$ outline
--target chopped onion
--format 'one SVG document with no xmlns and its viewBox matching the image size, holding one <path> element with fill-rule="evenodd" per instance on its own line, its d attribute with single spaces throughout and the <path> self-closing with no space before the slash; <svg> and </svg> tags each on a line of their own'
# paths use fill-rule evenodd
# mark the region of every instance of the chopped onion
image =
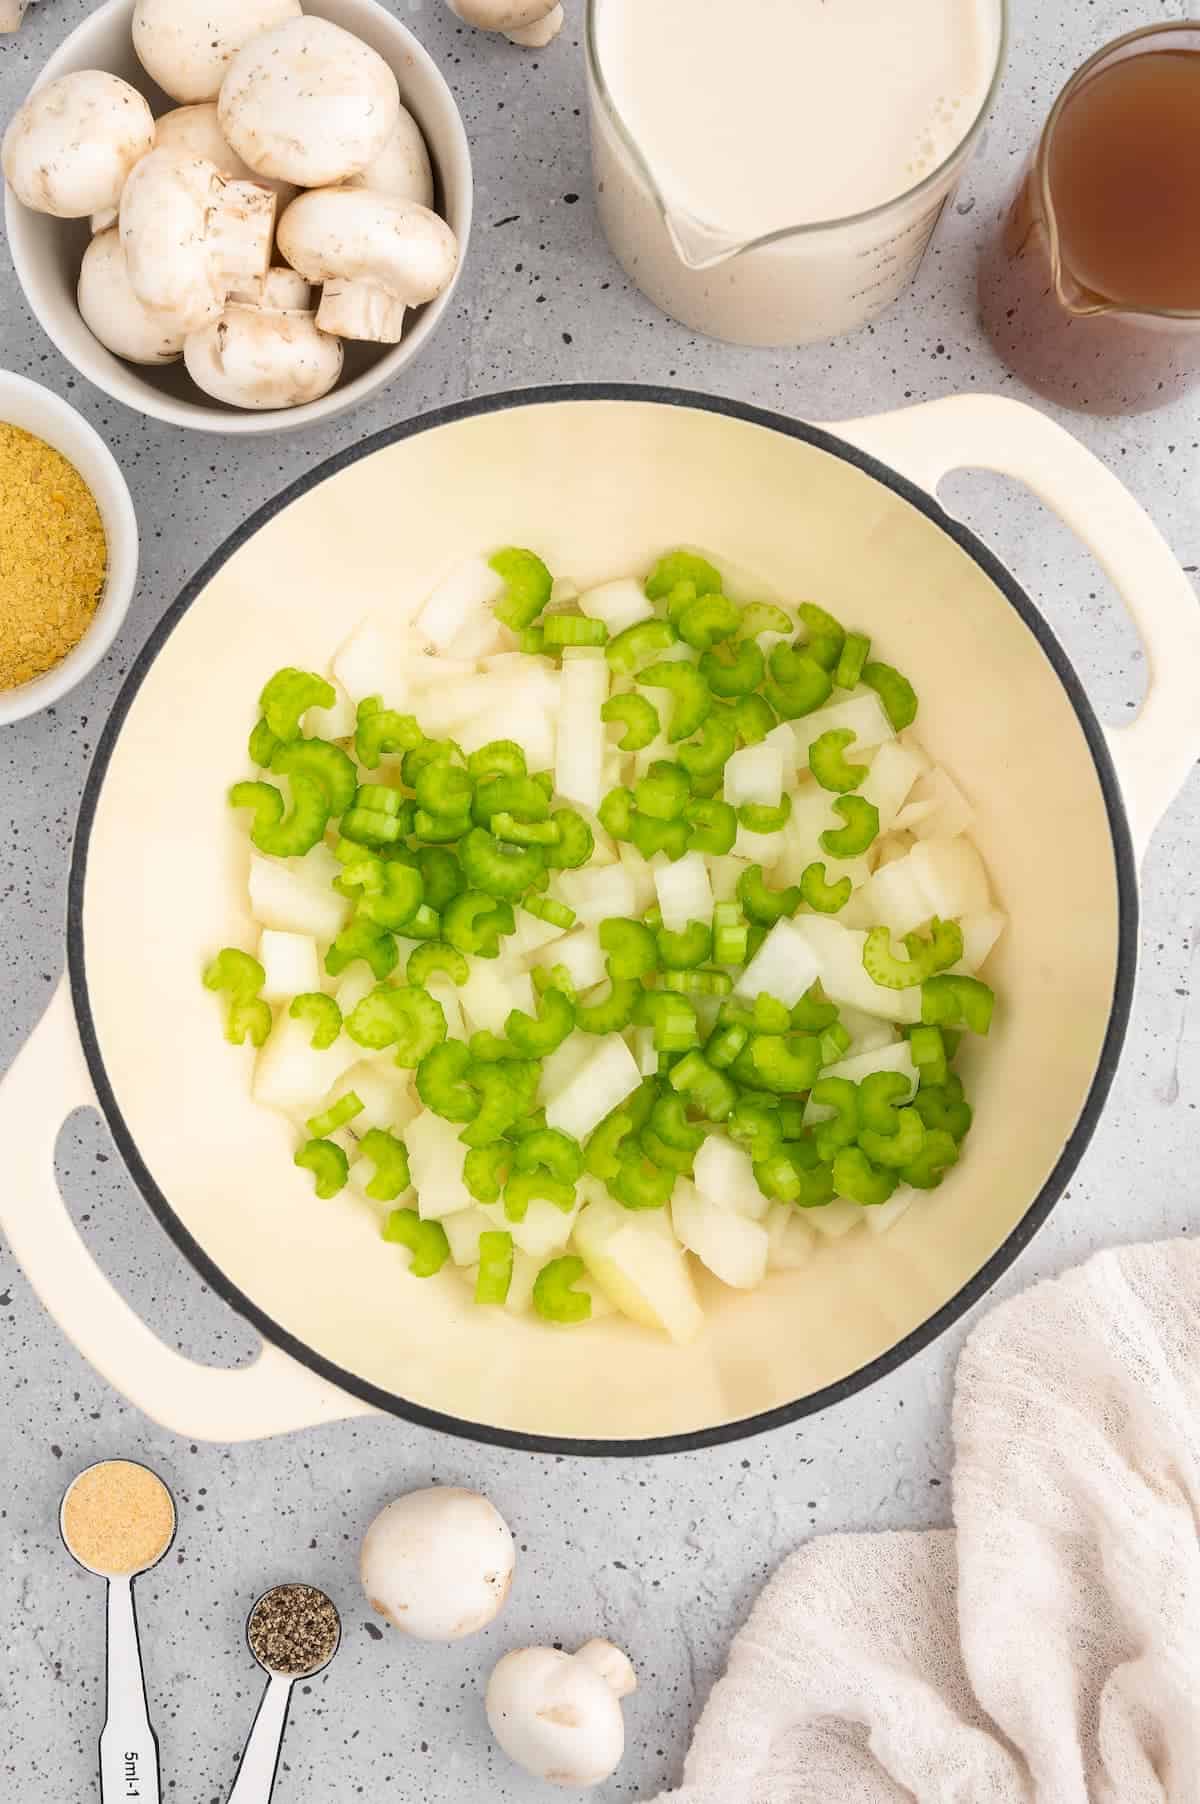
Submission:
<svg viewBox="0 0 1200 1804">
<path fill-rule="evenodd" d="M 477 674 L 469 677 L 423 689 L 417 695 L 410 697 L 410 705 L 423 731 L 431 738 L 453 735 L 458 726 L 494 708 L 503 691 L 499 682 L 489 674 Z"/>
<path fill-rule="evenodd" d="M 715 903 L 735 900 L 738 880 L 749 867 L 750 861 L 732 854 L 708 856 L 708 865 L 711 884 Z"/>
<path fill-rule="evenodd" d="M 847 1004 L 840 1004 L 839 1009 L 839 1022 L 852 1037 L 846 1056 L 851 1057 L 891 1045 L 895 1042 L 897 1030 L 893 1024 Z"/>
<path fill-rule="evenodd" d="M 493 1220 L 481 1207 L 454 1213 L 445 1219 L 444 1226 L 450 1250 L 450 1256 L 455 1266 L 464 1267 L 479 1263 L 479 1235 L 493 1227 Z"/>
<path fill-rule="evenodd" d="M 895 1072 L 905 1077 L 909 1083 L 909 1097 L 916 1092 L 919 1073 L 912 1059 L 910 1045 L 907 1040 L 898 1040 L 887 1046 L 842 1060 L 823 1071 L 822 1077 L 845 1078 L 857 1084 L 867 1076 L 880 1071 Z M 804 1120 L 805 1127 L 832 1118 L 837 1110 L 810 1101 L 806 1106 Z"/>
<path fill-rule="evenodd" d="M 474 1027 L 502 1035 L 508 1014 L 515 1008 L 532 1015 L 535 1007 L 533 985 L 528 975 L 510 966 L 500 970 L 491 961 L 473 959 L 467 983 L 459 988 L 457 994 L 465 1016 Z"/>
<path fill-rule="evenodd" d="M 313 1048 L 311 1024 L 290 1018 L 285 1012 L 277 1020 L 270 1036 L 258 1054 L 254 1072 L 252 1091 L 255 1100 L 265 1106 L 286 1111 L 312 1110 L 331 1089 L 338 1080 L 361 1056 L 360 1049 L 343 1034 L 329 1049 Z"/>
<path fill-rule="evenodd" d="M 833 703 L 791 723 L 796 737 L 798 761 L 801 767 L 807 766 L 812 745 L 824 732 L 847 728 L 854 732 L 855 740 L 848 751 L 852 759 L 855 752 L 879 745 L 895 737 L 887 715 L 875 691 L 864 689 L 852 693 L 847 699 Z"/>
<path fill-rule="evenodd" d="M 947 919 L 971 913 L 980 913 L 990 909 L 991 897 L 987 873 L 981 857 L 973 842 L 960 835 L 952 838 L 926 837 L 912 849 L 908 861 L 929 902 L 929 913 Z"/>
<path fill-rule="evenodd" d="M 815 1250 L 815 1239 L 803 1212 L 790 1203 L 777 1203 L 770 1208 L 764 1223 L 768 1237 L 768 1271 L 796 1270 L 807 1262 Z"/>
<path fill-rule="evenodd" d="M 655 1045 L 653 1028 L 648 1027 L 639 1027 L 634 1029 L 632 1040 L 633 1044 L 632 1048 L 642 1075 L 646 1077 L 654 1077 L 658 1074 L 659 1055 Z"/>
<path fill-rule="evenodd" d="M 757 1185 L 749 1153 L 723 1135 L 714 1133 L 708 1136 L 697 1153 L 694 1162 L 694 1182 L 701 1195 L 717 1205 L 759 1222 L 766 1217 L 770 1204 Z"/>
<path fill-rule="evenodd" d="M 534 1287 L 544 1262 L 529 1255 L 515 1247 L 512 1275 L 504 1308 L 510 1313 L 520 1314 L 531 1310 Z"/>
<path fill-rule="evenodd" d="M 539 1089 L 540 1101 L 545 1108 L 564 1091 L 595 1051 L 595 1038 L 581 1031 L 573 1031 L 561 1045 L 544 1059 Z"/>
<path fill-rule="evenodd" d="M 955 782 L 943 768 L 939 766 L 933 768 L 921 781 L 917 797 L 922 800 L 929 799 L 937 803 L 937 810 L 915 829 L 918 838 L 937 836 L 951 837 L 968 832 L 974 824 L 974 810 Z"/>
<path fill-rule="evenodd" d="M 766 993 L 789 1008 L 795 1005 L 822 973 L 822 963 L 801 929 L 809 923 L 785 919 L 776 923 L 735 985 L 736 993 L 751 999 Z"/>
<path fill-rule="evenodd" d="M 481 558 L 470 558 L 449 573 L 433 590 L 416 616 L 415 629 L 436 650 L 445 651 L 459 632 L 503 595 L 506 582 Z"/>
<path fill-rule="evenodd" d="M 826 1239 L 839 1239 L 862 1222 L 872 1211 L 852 1202 L 838 1199 L 820 1208 L 814 1208 L 806 1212 L 806 1217 L 815 1231 Z"/>
<path fill-rule="evenodd" d="M 920 1019 L 921 1003 L 919 986 L 902 990 L 891 990 L 876 984 L 865 971 L 862 960 L 866 934 L 844 926 L 839 920 L 814 914 L 799 916 L 789 925 L 806 940 L 818 966 L 817 973 L 830 1000 L 840 1005 L 845 1003 L 871 1014 L 903 1024 L 912 1024 Z"/>
<path fill-rule="evenodd" d="M 905 1186 L 899 1189 L 887 1203 L 865 1209 L 866 1225 L 874 1234 L 882 1234 L 889 1231 L 907 1211 L 915 1199 L 916 1193 L 912 1188 Z"/>
<path fill-rule="evenodd" d="M 861 886 L 871 873 L 866 856 L 845 860 L 832 857 L 820 846 L 820 834 L 826 830 L 840 828 L 843 824 L 832 808 L 834 797 L 809 779 L 801 782 L 792 795 L 792 811 L 783 831 L 783 850 L 776 862 L 776 880 L 780 885 L 797 884 L 809 864 L 819 861 L 825 865 L 827 881 L 833 883 L 848 875 L 854 888 Z M 739 828 L 738 840 L 742 840 L 745 830 Z"/>
<path fill-rule="evenodd" d="M 693 1184 L 681 1177 L 675 1185 L 671 1202 L 671 1217 L 677 1238 L 722 1282 L 737 1289 L 753 1289 L 763 1281 L 767 1271 L 768 1237 L 765 1228 L 743 1216 L 723 1208 L 702 1197 Z"/>
<path fill-rule="evenodd" d="M 633 578 L 613 581 L 588 590 L 580 597 L 579 606 L 582 613 L 603 622 L 611 636 L 615 636 L 629 626 L 654 615 L 654 606 L 646 597 L 643 585 Z"/>
<path fill-rule="evenodd" d="M 347 738 L 354 734 L 357 722 L 357 707 L 344 687 L 334 682 L 335 702 L 332 708 L 311 708 L 303 717 L 302 730 L 308 736 L 317 736 L 330 740 Z"/>
<path fill-rule="evenodd" d="M 600 1039 L 593 1054 L 546 1109 L 547 1124 L 581 1141 L 591 1134 L 603 1119 L 640 1085 L 642 1078 L 635 1059 L 621 1035 L 613 1034 Z"/>
<path fill-rule="evenodd" d="M 774 869 L 784 857 L 787 845 L 786 834 L 782 831 L 759 833 L 739 824 L 734 846 L 734 855 L 748 863 L 758 863 L 768 870 Z"/>
<path fill-rule="evenodd" d="M 929 768 L 929 761 L 919 750 L 898 740 L 888 740 L 879 746 L 872 759 L 868 773 L 857 793 L 877 807 L 880 818 L 880 831 L 886 833 L 892 828 L 914 785 Z"/>
<path fill-rule="evenodd" d="M 636 915 L 644 914 L 656 901 L 656 890 L 653 868 L 632 845 L 621 843 L 618 847 L 619 861 L 629 877 L 633 887 L 633 907 L 631 912 Z"/>
<path fill-rule="evenodd" d="M 911 834 L 918 825 L 938 812 L 938 804 L 933 801 L 917 801 L 907 803 L 896 816 L 892 824 L 894 832 Z"/>
<path fill-rule="evenodd" d="M 259 939 L 258 958 L 266 974 L 260 993 L 263 999 L 270 1003 L 287 1001 L 300 994 L 320 990 L 322 979 L 315 940 L 311 935 L 268 929 L 264 929 Z"/>
<path fill-rule="evenodd" d="M 606 729 L 600 713 L 608 694 L 609 673 L 606 659 L 601 652 L 594 658 L 564 657 L 561 681 L 561 717 L 565 726 L 558 736 L 555 776 L 556 790 L 561 796 L 594 812 L 603 800 L 603 769 L 607 745 Z"/>
<path fill-rule="evenodd" d="M 788 789 L 794 788 L 799 776 L 798 751 L 795 734 L 792 724 L 788 722 L 780 722 L 777 726 L 770 730 L 762 743 L 779 751 L 783 760 L 783 786 Z"/>
<path fill-rule="evenodd" d="M 456 634 L 445 650 L 450 658 L 474 661 L 500 655 L 513 644 L 513 637 L 489 607 L 468 620 Z"/>
<path fill-rule="evenodd" d="M 407 701 L 412 680 L 410 670 L 417 651 L 407 634 L 383 627 L 373 620 L 368 618 L 346 641 L 334 657 L 332 667 L 337 680 L 355 706 L 369 696 L 384 695 L 389 706 L 403 708 Z"/>
<path fill-rule="evenodd" d="M 681 932 L 693 921 L 711 924 L 714 907 L 714 899 L 704 856 L 697 852 L 689 852 L 673 863 L 669 862 L 655 868 L 654 879 L 664 927 L 673 932 Z"/>
<path fill-rule="evenodd" d="M 468 1031 L 464 1017 L 458 988 L 449 976 L 434 975 L 425 984 L 426 991 L 441 1005 L 444 1014 L 448 1037 L 465 1039 Z"/>
<path fill-rule="evenodd" d="M 360 1059 L 338 1081 L 331 1092 L 322 1101 L 322 1112 L 353 1090 L 363 1105 L 362 1111 L 354 1117 L 350 1130 L 358 1139 L 371 1128 L 382 1128 L 401 1135 L 408 1125 L 421 1111 L 422 1106 L 415 1096 L 408 1072 L 399 1068 L 391 1061 Z"/>
<path fill-rule="evenodd" d="M 778 744 L 765 740 L 759 744 L 747 746 L 731 755 L 724 768 L 724 799 L 735 808 L 747 804 L 757 804 L 769 807 L 777 806 L 781 801 L 784 771 L 784 754 Z"/>
<path fill-rule="evenodd" d="M 365 962 L 356 962 L 336 981 L 334 996 L 344 1019 L 350 1015 L 358 1004 L 376 985 L 377 980 Z M 387 1058 L 391 1064 L 391 1055 L 387 1053 Z"/>
<path fill-rule="evenodd" d="M 963 914 L 959 919 L 964 941 L 963 959 L 954 967 L 955 971 L 973 975 L 983 966 L 1007 925 L 1007 916 L 1001 911 L 990 910 L 980 913 Z"/>
<path fill-rule="evenodd" d="M 562 936 L 538 952 L 534 961 L 538 965 L 552 967 L 560 965 L 564 967 L 576 992 L 581 993 L 591 989 L 603 981 L 606 975 L 606 958 L 593 926 L 581 926 Z M 629 914 L 625 908 L 610 911 L 615 914 Z M 609 911 L 603 911 L 596 919 L 606 918 Z"/>
<path fill-rule="evenodd" d="M 557 731 L 556 714 L 548 709 L 544 701 L 523 686 L 513 685 L 504 701 L 498 701 L 495 689 L 490 710 L 462 722 L 453 736 L 466 754 L 496 740 L 511 739 L 521 746 L 531 772 L 554 768 Z"/>
<path fill-rule="evenodd" d="M 927 891 L 919 881 L 910 855 L 904 855 L 881 866 L 851 899 L 841 913 L 842 922 L 849 927 L 886 926 L 897 938 L 911 931 L 929 919 L 933 911 Z"/>
<path fill-rule="evenodd" d="M 563 1210 L 545 1199 L 535 1198 L 529 1202 L 523 1221 L 515 1222 L 508 1218 L 502 1203 L 482 1206 L 481 1212 L 487 1219 L 487 1227 L 511 1233 L 516 1249 L 542 1264 L 551 1255 L 567 1247 L 581 1204 L 579 1199 L 571 1210 Z"/>
<path fill-rule="evenodd" d="M 477 1204 L 463 1181 L 464 1150 L 459 1138 L 460 1128 L 427 1109 L 408 1123 L 405 1138 L 413 1184 L 417 1190 L 420 1218 L 440 1220 L 460 1211 L 474 1209 Z"/>
<path fill-rule="evenodd" d="M 704 1327 L 704 1315 L 695 1292 L 688 1260 L 674 1235 L 667 1210 L 630 1212 L 614 1201 L 601 1186 L 584 1178 L 578 1188 L 587 1199 L 576 1225 L 573 1242 L 589 1273 L 619 1311 L 647 1327 L 666 1333 L 677 1345 L 694 1341 Z"/>
<path fill-rule="evenodd" d="M 558 872 L 552 887 L 562 901 L 574 909 L 581 925 L 591 925 L 611 917 L 632 915 L 635 910 L 636 897 L 634 884 L 624 864 L 619 863 L 597 869 L 585 868 Z"/>
<path fill-rule="evenodd" d="M 251 854 L 249 870 L 249 897 L 251 914 L 260 925 L 280 931 L 308 934 L 324 944 L 335 938 L 350 915 L 350 902 L 330 887 L 342 871 L 330 849 L 322 843 L 300 858 L 291 858 L 286 862 Z"/>
</svg>

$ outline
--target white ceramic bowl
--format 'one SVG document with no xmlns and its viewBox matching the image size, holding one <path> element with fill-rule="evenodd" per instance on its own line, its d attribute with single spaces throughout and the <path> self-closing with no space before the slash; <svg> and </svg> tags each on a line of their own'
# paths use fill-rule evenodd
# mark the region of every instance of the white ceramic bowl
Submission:
<svg viewBox="0 0 1200 1804">
<path fill-rule="evenodd" d="M 71 406 L 29 379 L 0 370 L 0 423 L 17 426 L 44 440 L 72 463 L 89 486 L 97 502 L 107 538 L 108 562 L 101 599 L 89 628 L 74 649 L 49 672 L 13 690 L 0 691 L 0 727 L 29 716 L 61 698 L 97 665 L 112 643 L 128 611 L 136 583 L 139 539 L 137 522 L 129 491 L 118 465 L 99 435 Z"/>
<path fill-rule="evenodd" d="M 244 412 L 211 400 L 192 384 L 182 364 L 148 369 L 121 361 L 92 337 L 76 306 L 76 280 L 88 236 L 87 222 L 62 221 L 26 210 L 8 190 L 5 199 L 6 230 L 14 265 L 33 314 L 54 344 L 81 374 L 110 396 L 143 415 L 195 430 L 249 436 L 295 429 L 335 417 L 385 386 L 418 357 L 449 307 L 455 284 L 417 314 L 399 346 L 383 347 L 346 342 L 346 373 L 328 396 L 297 408 L 263 413 Z M 403 100 L 422 128 L 435 172 L 436 204 L 459 238 L 461 271 L 472 223 L 473 185 L 468 141 L 456 103 L 439 69 L 414 35 L 375 0 L 305 0 L 305 11 L 349 30 L 383 56 L 397 75 Z M 145 94 L 157 116 L 176 105 L 155 86 L 136 59 L 130 39 L 134 0 L 105 0 L 48 60 L 35 85 L 81 69 L 103 69 L 125 78 Z"/>
</svg>

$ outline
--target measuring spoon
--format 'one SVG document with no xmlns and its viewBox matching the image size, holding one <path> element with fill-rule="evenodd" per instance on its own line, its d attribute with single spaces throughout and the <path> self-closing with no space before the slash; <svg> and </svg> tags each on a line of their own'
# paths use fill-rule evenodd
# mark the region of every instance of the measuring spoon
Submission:
<svg viewBox="0 0 1200 1804">
<path fill-rule="evenodd" d="M 100 1462 L 80 1473 L 65 1492 L 60 1510 L 60 1533 L 68 1552 L 84 1570 L 107 1581 L 106 1721 L 99 1742 L 101 1804 L 160 1804 L 160 1776 L 158 1743 L 149 1716 L 133 1595 L 133 1580 L 159 1563 L 174 1540 L 177 1515 L 174 1500 L 166 1484 L 139 1462 Z M 161 1488 L 163 1505 L 169 1505 L 170 1528 L 154 1556 L 132 1570 L 111 1573 L 88 1561 L 79 1547 L 72 1544 L 68 1534 L 68 1503 L 77 1488 L 110 1465 L 137 1466 Z"/>
<path fill-rule="evenodd" d="M 246 1632 L 250 1652 L 269 1677 L 227 1804 L 269 1804 L 278 1769 L 293 1687 L 297 1680 L 310 1678 L 326 1668 L 340 1647 L 340 1620 L 335 1607 L 325 1594 L 310 1586 L 285 1585 L 272 1588 L 257 1600 L 247 1619 Z M 313 1664 L 284 1671 L 273 1669 L 255 1648 L 255 1617 L 291 1592 L 309 1592 L 315 1606 L 328 1605 L 336 1621 L 336 1635 L 327 1651 Z"/>
</svg>

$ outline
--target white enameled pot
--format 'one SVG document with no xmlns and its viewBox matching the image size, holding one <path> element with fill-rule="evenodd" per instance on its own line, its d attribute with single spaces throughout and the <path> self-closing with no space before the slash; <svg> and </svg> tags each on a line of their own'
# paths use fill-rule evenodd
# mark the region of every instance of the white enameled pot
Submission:
<svg viewBox="0 0 1200 1804">
<path fill-rule="evenodd" d="M 476 1438 L 540 1450 L 634 1454 L 705 1445 L 784 1423 L 846 1396 L 902 1363 L 982 1294 L 1044 1221 L 1083 1153 L 1111 1083 L 1132 1003 L 1138 929 L 1136 858 L 1197 753 L 1200 607 L 1165 541 L 1115 477 L 1055 423 L 1011 400 L 968 396 L 827 430 L 680 391 L 601 387 L 499 395 L 400 425 L 315 472 L 237 533 L 187 588 L 137 660 L 103 738 L 84 798 L 71 874 L 67 977 L 0 1090 L 0 1137 L 7 1150 L 0 1225 L 49 1311 L 101 1373 L 155 1420 L 191 1437 L 243 1440 L 378 1409 Z M 1003 1000 L 989 1042 L 965 1050 L 977 1120 L 964 1162 L 887 1236 L 851 1235 L 752 1295 L 707 1286 L 708 1326 L 696 1345 L 680 1349 L 614 1317 L 571 1332 L 474 1308 L 452 1274 L 419 1284 L 395 1269 L 366 1210 L 316 1201 L 307 1175 L 292 1168 L 290 1126 L 249 1100 L 250 1058 L 225 1044 L 198 974 L 215 946 L 248 941 L 244 833 L 226 805 L 262 681 L 282 662 L 323 665 L 356 619 L 402 593 L 421 594 L 469 548 L 526 542 L 581 585 L 646 565 L 665 545 L 698 541 L 787 597 L 812 596 L 897 651 L 922 696 L 921 739 L 951 766 L 978 808 L 976 835 L 1012 924 L 989 970 Z M 1048 627 L 1011 575 L 933 499 L 940 478 L 964 465 L 1020 476 L 1076 530 L 1114 579 L 1147 648 L 1148 696 L 1131 726 L 1106 733 Z M 147 1203 L 208 1282 L 264 1334 L 263 1355 L 249 1369 L 216 1372 L 162 1345 L 96 1269 L 72 1225 L 52 1175 L 55 1135 L 71 1108 L 98 1102 Z"/>
</svg>

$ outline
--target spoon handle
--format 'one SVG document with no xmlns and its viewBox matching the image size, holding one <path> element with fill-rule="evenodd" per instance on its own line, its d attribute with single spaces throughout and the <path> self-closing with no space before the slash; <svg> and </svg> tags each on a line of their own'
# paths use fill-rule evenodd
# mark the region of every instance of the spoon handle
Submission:
<svg viewBox="0 0 1200 1804">
<path fill-rule="evenodd" d="M 293 1683 L 289 1678 L 276 1674 L 270 1678 L 244 1750 L 228 1804 L 269 1804 L 278 1767 Z"/>
<path fill-rule="evenodd" d="M 160 1804 L 159 1746 L 149 1719 L 135 1613 L 132 1582 L 129 1578 L 110 1578 L 107 1589 L 107 1715 L 100 1741 L 101 1804 Z"/>
</svg>

